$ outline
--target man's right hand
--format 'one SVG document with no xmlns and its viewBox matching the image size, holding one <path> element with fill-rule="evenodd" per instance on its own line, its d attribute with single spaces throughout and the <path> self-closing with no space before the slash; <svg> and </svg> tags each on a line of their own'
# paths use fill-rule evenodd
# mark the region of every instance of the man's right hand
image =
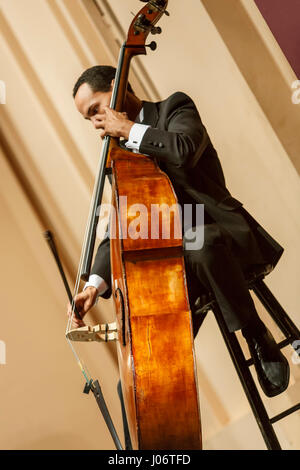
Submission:
<svg viewBox="0 0 300 470">
<path fill-rule="evenodd" d="M 95 287 L 89 286 L 83 291 L 75 296 L 74 300 L 76 308 L 82 319 L 83 319 L 85 314 L 90 310 L 95 303 L 97 297 L 98 291 Z M 78 328 L 86 325 L 82 320 L 76 318 L 75 313 L 73 316 L 72 327 Z M 68 308 L 67 313 L 70 318 L 72 314 L 72 308 L 70 303 L 68 303 Z"/>
</svg>

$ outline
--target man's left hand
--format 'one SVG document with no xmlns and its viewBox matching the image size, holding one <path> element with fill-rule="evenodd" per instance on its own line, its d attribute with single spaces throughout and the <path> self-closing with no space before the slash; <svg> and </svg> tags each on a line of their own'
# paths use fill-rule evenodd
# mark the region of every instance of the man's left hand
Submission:
<svg viewBox="0 0 300 470">
<path fill-rule="evenodd" d="M 101 139 L 107 135 L 118 138 L 123 137 L 128 140 L 130 131 L 132 126 L 133 126 L 134 122 L 130 121 L 126 113 L 124 112 L 118 112 L 108 107 L 104 107 L 104 113 L 100 114 L 98 119 Z"/>
</svg>

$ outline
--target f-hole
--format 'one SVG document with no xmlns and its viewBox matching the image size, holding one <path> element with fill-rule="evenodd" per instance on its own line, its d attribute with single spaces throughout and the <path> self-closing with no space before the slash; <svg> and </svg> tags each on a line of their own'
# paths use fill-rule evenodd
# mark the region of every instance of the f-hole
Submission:
<svg viewBox="0 0 300 470">
<path fill-rule="evenodd" d="M 122 342 L 123 346 L 126 346 L 125 329 L 125 311 L 124 298 L 121 289 L 118 287 L 115 292 L 115 296 L 117 299 L 117 293 L 119 293 L 121 308 L 122 327 Z"/>
</svg>

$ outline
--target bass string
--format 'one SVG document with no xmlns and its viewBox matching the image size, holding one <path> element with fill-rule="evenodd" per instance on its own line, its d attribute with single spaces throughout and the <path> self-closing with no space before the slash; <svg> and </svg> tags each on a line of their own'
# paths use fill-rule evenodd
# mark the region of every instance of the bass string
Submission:
<svg viewBox="0 0 300 470">
<path fill-rule="evenodd" d="M 89 384 L 93 381 L 91 375 L 88 370 L 87 366 L 86 366 L 73 345 L 70 339 L 68 338 L 67 337 L 67 342 L 68 342 L 73 354 L 80 369 L 85 379 L 87 384 Z"/>
<path fill-rule="evenodd" d="M 90 227 L 93 210 L 93 203 L 95 196 L 97 188 L 97 184 L 95 183 L 92 196 L 90 205 L 88 218 L 85 231 L 80 258 L 76 279 L 74 290 L 73 297 L 71 305 L 72 313 L 68 320 L 67 324 L 66 333 L 70 331 L 73 320 L 75 313 L 75 298 L 78 293 L 81 279 L 82 267 L 83 263 L 84 255 L 86 248 L 87 241 L 88 235 L 88 227 Z M 102 145 L 102 151 L 100 156 L 96 175 L 97 174 L 101 165 L 101 162 L 104 157 L 105 145 Z"/>
<path fill-rule="evenodd" d="M 91 222 L 93 211 L 93 203 L 95 196 L 97 188 L 97 181 L 94 186 L 93 193 L 92 197 L 89 211 L 88 220 L 86 227 L 81 253 L 76 279 L 72 301 L 71 306 L 71 314 L 68 319 L 66 329 L 66 335 L 72 329 L 72 325 L 75 313 L 75 299 L 78 293 L 80 284 L 84 254 L 86 248 L 88 233 L 88 228 Z M 73 344 L 69 338 L 66 338 L 68 342 L 74 356 L 86 380 L 87 384 L 89 384 L 91 380 L 91 377 L 78 352 Z M 101 156 L 100 156 L 96 175 L 98 174 L 101 164 L 102 160 L 106 157 L 105 150 L 107 154 L 107 147 L 103 141 Z"/>
<path fill-rule="evenodd" d="M 72 329 L 72 325 L 75 313 L 75 299 L 78 293 L 81 279 L 82 268 L 89 230 L 88 229 L 91 223 L 94 201 L 97 189 L 97 178 L 94 185 L 93 193 L 90 205 L 87 225 L 86 226 L 84 237 L 76 279 L 72 301 L 71 306 L 71 314 L 68 319 L 66 329 L 66 335 Z M 120 50 L 114 85 L 113 87 L 110 105 L 110 108 L 115 109 L 120 82 L 123 61 L 126 42 L 124 43 Z M 84 376 L 87 383 L 90 383 L 91 377 L 79 355 L 70 339 L 66 337 L 76 360 Z M 99 174 L 100 169 L 103 158 L 106 158 L 108 151 L 108 145 L 106 145 L 107 141 L 111 137 L 106 136 L 103 141 L 99 160 L 96 175 Z M 99 208 L 101 210 L 101 203 Z"/>
<path fill-rule="evenodd" d="M 78 293 L 81 277 L 82 268 L 84 256 L 84 252 L 85 252 L 88 234 L 88 227 L 90 226 L 93 210 L 93 203 L 97 189 L 97 179 L 94 185 L 92 198 L 91 200 L 88 218 L 88 220 L 85 231 L 84 239 L 82 247 L 75 285 L 72 303 L 71 305 L 72 313 L 68 320 L 66 330 L 66 334 L 70 331 L 73 320 L 75 313 L 74 309 L 75 305 L 74 299 Z M 120 80 L 121 71 L 124 53 L 124 43 L 120 51 L 118 61 L 118 66 L 116 71 L 116 75 L 111 98 L 110 106 L 113 110 L 115 107 L 116 99 L 118 91 Z M 106 143 L 110 136 L 105 136 L 102 146 L 101 153 L 99 160 L 96 174 L 98 175 L 101 165 L 102 160 L 106 157 L 105 152 L 107 153 L 108 149 Z"/>
<path fill-rule="evenodd" d="M 71 314 L 68 318 L 66 329 L 66 333 L 65 331 L 67 341 L 85 379 L 87 384 L 90 384 L 92 380 L 91 376 L 78 351 L 73 344 L 71 340 L 67 337 L 67 333 L 72 329 L 72 325 L 75 313 L 75 299 L 78 293 L 81 279 L 82 268 L 85 250 L 86 248 L 88 233 L 88 228 L 91 222 L 92 215 L 93 211 L 93 202 L 95 197 L 97 184 L 95 183 L 89 211 L 88 219 L 85 231 L 83 243 L 80 258 L 76 279 L 72 300 L 71 307 Z M 102 151 L 100 156 L 96 175 L 97 174 L 101 165 L 102 158 L 105 158 L 104 152 L 106 147 L 104 144 L 102 147 Z"/>
</svg>

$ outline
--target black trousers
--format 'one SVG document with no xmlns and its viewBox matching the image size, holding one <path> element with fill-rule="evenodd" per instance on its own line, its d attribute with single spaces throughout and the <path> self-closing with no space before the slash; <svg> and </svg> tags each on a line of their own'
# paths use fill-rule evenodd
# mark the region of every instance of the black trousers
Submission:
<svg viewBox="0 0 300 470">
<path fill-rule="evenodd" d="M 185 237 L 183 240 L 184 254 L 191 307 L 193 301 L 201 290 L 212 291 L 219 305 L 230 332 L 240 329 L 247 325 L 253 317 L 257 317 L 255 306 L 245 281 L 244 273 L 247 266 L 241 252 L 228 232 L 213 221 L 204 225 L 204 243 L 201 249 L 187 249 Z M 108 237 L 100 243 L 93 268 L 91 273 L 100 275 L 110 287 L 111 283 L 110 256 L 110 241 Z M 111 286 L 101 297 L 109 298 L 111 294 Z M 196 324 L 197 320 L 193 318 L 194 323 L 194 337 L 198 330 Z"/>
<path fill-rule="evenodd" d="M 217 301 L 229 330 L 231 332 L 241 329 L 250 323 L 252 318 L 257 318 L 257 314 L 254 303 L 247 286 L 244 274 L 245 270 L 249 267 L 240 256 L 240 250 L 236 249 L 234 241 L 228 232 L 224 230 L 216 223 L 204 224 L 204 242 L 203 247 L 199 250 L 190 250 L 184 249 L 184 255 L 187 273 L 190 300 L 191 304 L 198 291 L 201 292 L 201 287 L 204 287 L 207 292 L 212 291 Z M 196 336 L 198 330 L 194 328 L 194 336 Z M 187 246 L 184 239 L 184 247 Z"/>
</svg>

